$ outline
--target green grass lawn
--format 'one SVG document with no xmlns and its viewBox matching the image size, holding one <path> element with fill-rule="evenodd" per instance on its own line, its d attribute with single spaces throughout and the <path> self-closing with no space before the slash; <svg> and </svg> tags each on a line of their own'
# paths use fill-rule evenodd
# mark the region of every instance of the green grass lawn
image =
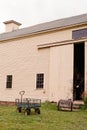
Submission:
<svg viewBox="0 0 87 130">
<path fill-rule="evenodd" d="M 27 116 L 23 114 L 25 113 L 17 113 L 16 111 L 16 107 L 14 106 L 0 106 L 0 130 L 87 130 L 87 111 L 85 110 L 80 110 L 75 112 L 63 111 L 57 111 L 57 109 L 56 105 L 48 103 L 43 103 L 41 109 L 41 114 L 39 115 L 34 115 L 36 114 L 32 111 L 31 115 Z"/>
</svg>

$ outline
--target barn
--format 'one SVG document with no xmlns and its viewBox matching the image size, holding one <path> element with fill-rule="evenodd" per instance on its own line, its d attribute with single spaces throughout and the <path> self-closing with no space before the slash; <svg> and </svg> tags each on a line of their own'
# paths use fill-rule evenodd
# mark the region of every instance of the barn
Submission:
<svg viewBox="0 0 87 130">
<path fill-rule="evenodd" d="M 18 27 L 22 24 L 18 22 L 13 20 L 6 21 L 4 22 L 6 29 L 5 27 L 5 32 L 0 34 L 0 101 L 3 102 L 14 102 L 15 98 L 19 98 L 20 97 L 19 92 L 21 91 L 25 91 L 25 93 L 24 97 L 39 98 L 43 101 L 52 101 L 56 102 L 61 99 L 83 100 L 82 99 L 82 94 L 87 91 L 87 14 L 81 14 L 83 15 L 74 16 L 66 18 L 56 20 L 49 22 L 43 23 L 29 27 L 24 28 L 20 28 Z"/>
</svg>

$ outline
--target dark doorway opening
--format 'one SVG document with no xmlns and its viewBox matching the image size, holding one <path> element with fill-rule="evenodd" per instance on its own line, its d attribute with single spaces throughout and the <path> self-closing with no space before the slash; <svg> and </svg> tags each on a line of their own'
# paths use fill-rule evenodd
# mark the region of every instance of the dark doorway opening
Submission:
<svg viewBox="0 0 87 130">
<path fill-rule="evenodd" d="M 84 90 L 84 43 L 75 43 L 74 46 L 74 80 L 73 85 L 74 83 L 73 87 L 74 85 L 73 94 L 73 99 L 76 100 L 81 100 L 82 98 L 82 94 Z"/>
</svg>

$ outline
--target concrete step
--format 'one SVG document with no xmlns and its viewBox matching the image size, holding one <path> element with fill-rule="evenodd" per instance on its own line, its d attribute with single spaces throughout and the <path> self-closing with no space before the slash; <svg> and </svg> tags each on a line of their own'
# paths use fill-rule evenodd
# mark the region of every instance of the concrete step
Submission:
<svg viewBox="0 0 87 130">
<path fill-rule="evenodd" d="M 81 101 L 73 101 L 73 105 L 72 108 L 73 110 L 77 110 L 81 108 L 82 105 L 84 105 L 84 103 L 81 99 Z"/>
</svg>

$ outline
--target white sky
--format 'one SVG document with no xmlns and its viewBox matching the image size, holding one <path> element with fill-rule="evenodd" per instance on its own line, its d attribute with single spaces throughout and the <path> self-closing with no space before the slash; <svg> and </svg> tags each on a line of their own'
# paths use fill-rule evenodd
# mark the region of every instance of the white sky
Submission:
<svg viewBox="0 0 87 130">
<path fill-rule="evenodd" d="M 22 23 L 21 29 L 22 28 L 30 26 L 41 23 L 58 19 L 72 16 L 82 14 L 87 13 L 87 0 L 0 0 L 0 33 L 4 32 L 5 31 L 3 22 L 10 20 L 16 20 L 18 22 Z"/>
</svg>

